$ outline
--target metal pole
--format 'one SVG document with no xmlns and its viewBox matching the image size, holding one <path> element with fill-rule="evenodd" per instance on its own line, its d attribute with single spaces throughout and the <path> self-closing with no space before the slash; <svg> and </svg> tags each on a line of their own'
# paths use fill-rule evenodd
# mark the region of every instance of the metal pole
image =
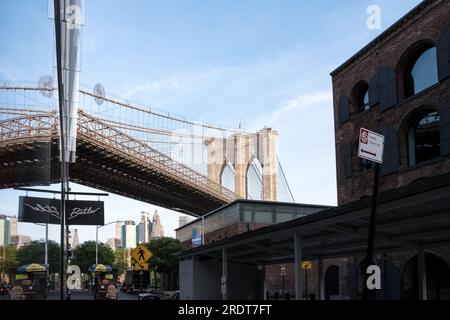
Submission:
<svg viewBox="0 0 450 320">
<path fill-rule="evenodd" d="M 419 296 L 419 300 L 427 300 L 427 288 L 426 267 L 426 257 L 425 252 L 423 248 L 419 248 L 417 257 L 418 275 L 418 282 Z"/>
<path fill-rule="evenodd" d="M 318 271 L 319 295 L 319 300 L 325 300 L 324 291 L 326 290 L 324 290 L 323 271 L 323 258 L 321 257 L 319 257 L 318 266 Z"/>
<path fill-rule="evenodd" d="M 302 298 L 302 282 L 301 275 L 302 271 L 301 266 L 302 262 L 301 247 L 301 241 L 300 232 L 296 230 L 294 238 L 294 247 L 295 267 L 294 265 L 295 271 L 295 292 L 296 300 L 301 300 Z"/>
<path fill-rule="evenodd" d="M 202 215 L 202 245 L 205 245 L 205 222 L 204 215 Z"/>
<path fill-rule="evenodd" d="M 228 282 L 227 275 L 227 259 L 228 257 L 226 248 L 223 248 L 222 251 L 222 276 L 221 283 L 222 289 L 221 287 L 222 293 L 222 299 L 227 301 L 228 297 L 227 293 L 228 289 L 227 282 Z"/>
<path fill-rule="evenodd" d="M 46 232 L 45 245 L 45 265 L 47 268 L 48 264 L 48 224 L 46 224 L 46 229 L 45 234 Z"/>
<path fill-rule="evenodd" d="M 96 256 L 95 263 L 97 266 L 98 262 L 98 231 L 99 227 L 97 225 L 96 227 Z"/>
<path fill-rule="evenodd" d="M 54 0 L 55 33 L 57 65 L 58 85 L 59 114 L 60 128 L 61 154 L 61 201 L 60 224 L 60 296 L 60 300 L 64 300 L 64 289 L 63 276 L 65 272 L 64 263 L 64 253 L 65 248 L 64 243 L 65 205 L 65 195 L 66 189 L 65 183 L 66 179 L 65 174 L 66 174 L 65 165 L 65 152 L 64 129 L 64 92 L 62 76 L 62 59 L 61 55 L 62 50 L 61 37 L 61 15 L 60 0 Z"/>
<path fill-rule="evenodd" d="M 306 300 L 310 299 L 309 298 L 308 289 L 308 280 L 307 273 L 307 269 L 305 269 L 305 290 Z"/>
<path fill-rule="evenodd" d="M 378 200 L 378 191 L 379 183 L 380 167 L 379 163 L 375 163 L 374 181 L 373 186 L 372 205 L 370 215 L 370 221 L 368 241 L 366 261 L 365 279 L 364 284 L 363 297 L 364 301 L 369 299 L 369 291 L 367 287 L 367 283 L 368 275 L 366 272 L 368 266 L 374 264 L 373 255 L 374 244 L 376 228 L 376 216 Z M 372 289 L 370 296 L 372 297 L 374 293 Z"/>
</svg>

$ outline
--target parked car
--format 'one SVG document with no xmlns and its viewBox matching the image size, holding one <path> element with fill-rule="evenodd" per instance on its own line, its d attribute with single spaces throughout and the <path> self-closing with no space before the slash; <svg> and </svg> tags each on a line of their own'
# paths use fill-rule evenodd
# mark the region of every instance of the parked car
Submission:
<svg viewBox="0 0 450 320">
<path fill-rule="evenodd" d="M 162 300 L 163 298 L 163 296 L 157 294 L 149 293 L 142 293 L 138 295 L 138 300 Z"/>
<path fill-rule="evenodd" d="M 166 291 L 168 292 L 164 292 L 164 298 L 162 299 L 167 300 L 179 300 L 179 293 L 180 295 L 179 291 Z"/>
</svg>

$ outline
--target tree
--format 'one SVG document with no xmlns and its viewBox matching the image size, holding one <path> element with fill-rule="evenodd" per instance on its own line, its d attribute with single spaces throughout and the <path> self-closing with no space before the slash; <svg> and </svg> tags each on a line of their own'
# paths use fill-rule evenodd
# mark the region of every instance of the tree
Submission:
<svg viewBox="0 0 450 320">
<path fill-rule="evenodd" d="M 181 250 L 181 244 L 179 240 L 167 237 L 164 237 L 151 240 L 146 244 L 148 248 L 153 254 L 149 261 L 150 267 L 154 275 L 156 286 L 157 284 L 156 272 L 162 275 L 161 279 L 166 278 L 168 279 L 160 286 L 164 288 L 162 289 L 171 290 L 176 286 L 176 278 L 177 280 L 179 261 L 178 254 Z"/>
<path fill-rule="evenodd" d="M 8 245 L 4 246 L 0 246 L 0 269 L 1 275 L 0 282 L 3 282 L 5 273 L 8 274 L 10 270 L 10 269 L 17 268 L 18 264 L 17 259 L 17 250 L 15 245 Z"/>
<path fill-rule="evenodd" d="M 114 268 L 117 269 L 119 274 L 125 273 L 127 269 L 127 261 L 126 250 L 123 248 L 121 248 L 117 247 L 114 253 L 115 257 L 113 265 Z"/>
<path fill-rule="evenodd" d="M 73 255 L 72 264 L 79 266 L 82 272 L 87 272 L 89 267 L 95 264 L 96 256 L 96 241 L 86 241 L 79 246 L 73 251 Z M 103 243 L 98 243 L 98 263 L 101 264 L 113 266 L 115 258 L 113 251 L 107 246 Z"/>
<path fill-rule="evenodd" d="M 37 241 L 33 241 L 17 250 L 17 260 L 19 266 L 27 264 L 36 263 L 44 265 L 45 261 L 45 240 L 41 240 Z M 49 269 L 50 273 L 55 273 L 59 272 L 60 264 L 60 248 L 59 244 L 54 241 L 50 240 L 48 242 L 48 257 Z"/>
</svg>

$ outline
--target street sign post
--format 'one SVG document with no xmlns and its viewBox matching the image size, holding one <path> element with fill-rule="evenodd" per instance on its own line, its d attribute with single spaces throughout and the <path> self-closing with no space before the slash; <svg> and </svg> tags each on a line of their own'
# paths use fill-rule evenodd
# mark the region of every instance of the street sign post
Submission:
<svg viewBox="0 0 450 320">
<path fill-rule="evenodd" d="M 378 163 L 382 163 L 383 156 L 384 142 L 384 136 L 364 128 L 360 128 L 359 140 L 358 151 L 358 157 Z"/>
<path fill-rule="evenodd" d="M 305 299 L 308 299 L 309 295 L 308 288 L 308 280 L 307 271 L 311 269 L 312 269 L 312 261 L 303 261 L 301 265 L 301 267 L 304 271 L 305 269 Z"/>
<path fill-rule="evenodd" d="M 134 270 L 138 271 L 140 270 L 144 271 L 148 271 L 149 269 L 149 264 L 147 263 L 135 263 L 134 266 Z"/>
<path fill-rule="evenodd" d="M 148 261 L 151 257 L 153 255 L 151 251 L 143 244 L 139 244 L 131 253 L 131 255 L 135 261 L 139 264 L 140 263 L 144 263 Z"/>
<path fill-rule="evenodd" d="M 302 264 L 302 268 L 303 270 L 307 270 L 312 269 L 312 261 L 303 261 Z"/>
<path fill-rule="evenodd" d="M 370 265 L 374 264 L 373 257 L 373 252 L 375 236 L 376 219 L 376 215 L 378 199 L 378 192 L 380 169 L 380 165 L 383 161 L 384 141 L 384 136 L 364 128 L 360 128 L 358 152 L 358 157 L 375 162 L 375 167 L 372 200 L 372 205 L 370 215 L 370 220 L 368 240 L 366 262 L 366 268 Z M 363 297 L 364 301 L 369 299 L 369 292 L 366 284 L 364 285 Z M 367 283 L 368 274 L 366 272 L 365 277 L 365 284 Z"/>
</svg>

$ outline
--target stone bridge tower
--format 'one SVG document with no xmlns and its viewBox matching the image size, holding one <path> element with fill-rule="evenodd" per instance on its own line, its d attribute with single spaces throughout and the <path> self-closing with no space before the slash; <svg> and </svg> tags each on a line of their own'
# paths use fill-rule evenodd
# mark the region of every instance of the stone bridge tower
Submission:
<svg viewBox="0 0 450 320">
<path fill-rule="evenodd" d="M 234 178 L 234 188 L 227 186 L 241 198 L 248 198 L 248 172 L 253 163 L 260 163 L 262 171 L 262 200 L 277 200 L 278 140 L 278 132 L 269 128 L 265 128 L 255 133 L 249 133 L 235 134 L 227 138 L 210 138 L 206 140 L 207 152 L 207 165 L 208 178 L 217 183 L 224 185 L 222 178 L 224 174 L 224 170 L 232 170 Z"/>
</svg>

